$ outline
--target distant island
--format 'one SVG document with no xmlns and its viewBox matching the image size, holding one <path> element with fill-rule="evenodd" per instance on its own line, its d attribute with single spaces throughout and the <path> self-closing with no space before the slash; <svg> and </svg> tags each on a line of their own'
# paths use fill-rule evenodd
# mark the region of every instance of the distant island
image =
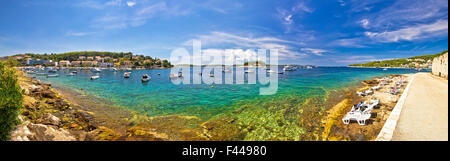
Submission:
<svg viewBox="0 0 450 161">
<path fill-rule="evenodd" d="M 75 67 L 115 67 L 138 68 L 169 68 L 174 66 L 167 60 L 162 60 L 158 58 L 154 58 L 150 56 L 138 55 L 134 55 L 130 52 L 109 52 L 87 51 L 83 51 L 79 52 L 72 52 L 56 54 L 37 54 L 31 53 L 19 54 L 8 57 L 4 57 L 1 59 L 14 59 L 18 61 L 20 66 L 52 66 Z"/>
<path fill-rule="evenodd" d="M 376 61 L 360 64 L 354 64 L 348 66 L 352 67 L 386 67 L 407 68 L 431 68 L 433 59 L 442 55 L 448 52 L 447 50 L 437 54 L 427 55 L 416 56 L 407 58 L 380 61 Z"/>
</svg>

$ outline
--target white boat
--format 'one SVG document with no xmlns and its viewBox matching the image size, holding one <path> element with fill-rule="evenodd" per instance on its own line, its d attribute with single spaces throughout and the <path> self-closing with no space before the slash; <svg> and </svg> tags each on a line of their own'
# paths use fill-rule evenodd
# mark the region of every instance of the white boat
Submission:
<svg viewBox="0 0 450 161">
<path fill-rule="evenodd" d="M 37 76 L 46 76 L 48 74 L 44 73 L 36 73 Z"/>
<path fill-rule="evenodd" d="M 47 78 L 52 77 L 58 77 L 60 75 L 56 74 L 53 74 L 55 75 L 47 75 Z"/>
<path fill-rule="evenodd" d="M 124 78 L 130 78 L 131 72 L 125 72 L 124 74 Z"/>
<path fill-rule="evenodd" d="M 170 74 L 170 76 L 168 77 L 173 78 L 181 78 L 182 76 L 182 74 Z"/>
<path fill-rule="evenodd" d="M 383 68 L 383 71 L 387 71 L 388 69 L 387 68 Z"/>
<path fill-rule="evenodd" d="M 92 72 L 97 73 L 101 72 L 101 69 L 97 68 L 93 68 L 92 71 Z"/>
<path fill-rule="evenodd" d="M 75 74 L 79 73 L 77 71 L 72 71 L 71 73 Z"/>
<path fill-rule="evenodd" d="M 285 66 L 283 69 L 283 71 L 294 71 L 297 70 L 293 67 L 289 66 Z"/>
<path fill-rule="evenodd" d="M 116 68 L 112 68 L 113 71 L 117 71 L 117 69 Z"/>
<path fill-rule="evenodd" d="M 28 71 L 25 73 L 30 74 L 36 74 L 36 72 L 34 71 Z"/>
<path fill-rule="evenodd" d="M 66 75 L 68 76 L 73 76 L 77 75 L 73 73 L 69 73 L 69 74 Z"/>
<path fill-rule="evenodd" d="M 99 79 L 101 77 L 99 76 L 91 76 L 90 79 L 92 80 Z"/>
<path fill-rule="evenodd" d="M 245 70 L 245 73 L 252 73 L 256 71 L 250 69 L 249 70 Z"/>
<path fill-rule="evenodd" d="M 132 71 L 132 68 L 126 68 L 126 71 Z"/>
<path fill-rule="evenodd" d="M 56 73 L 58 71 L 55 69 L 51 69 L 47 72 L 52 73 Z"/>
<path fill-rule="evenodd" d="M 277 73 L 277 71 L 271 70 L 266 71 L 269 73 Z"/>
<path fill-rule="evenodd" d="M 142 76 L 142 82 L 148 82 L 151 78 L 149 75 L 145 74 Z"/>
</svg>

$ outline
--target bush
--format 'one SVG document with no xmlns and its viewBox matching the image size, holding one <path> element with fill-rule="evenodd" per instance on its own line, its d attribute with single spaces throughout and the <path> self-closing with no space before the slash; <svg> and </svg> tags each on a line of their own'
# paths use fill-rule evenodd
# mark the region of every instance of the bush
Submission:
<svg viewBox="0 0 450 161">
<path fill-rule="evenodd" d="M 1 62 L 0 63 L 0 141 L 5 141 L 10 139 L 10 133 L 15 127 L 19 123 L 18 116 L 19 112 L 22 107 L 22 103 L 23 99 L 22 95 L 22 91 L 18 83 L 17 77 L 15 73 L 15 69 Z"/>
</svg>

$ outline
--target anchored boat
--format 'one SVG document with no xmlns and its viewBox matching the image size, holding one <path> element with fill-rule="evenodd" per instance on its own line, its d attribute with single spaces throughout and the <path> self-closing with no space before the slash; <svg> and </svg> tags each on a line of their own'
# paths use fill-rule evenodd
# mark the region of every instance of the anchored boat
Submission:
<svg viewBox="0 0 450 161">
<path fill-rule="evenodd" d="M 151 77 L 149 75 L 145 74 L 143 75 L 141 80 L 143 81 L 141 82 L 146 82 L 150 81 Z"/>
<path fill-rule="evenodd" d="M 101 77 L 99 76 L 91 76 L 90 79 L 92 80 L 99 79 Z"/>
<path fill-rule="evenodd" d="M 130 78 L 131 72 L 125 72 L 124 74 L 124 78 Z"/>
</svg>

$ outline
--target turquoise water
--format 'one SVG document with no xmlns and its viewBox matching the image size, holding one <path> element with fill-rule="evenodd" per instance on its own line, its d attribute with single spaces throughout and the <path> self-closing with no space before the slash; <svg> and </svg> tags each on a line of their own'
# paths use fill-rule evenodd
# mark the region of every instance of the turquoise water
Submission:
<svg viewBox="0 0 450 161">
<path fill-rule="evenodd" d="M 236 104 L 252 100 L 261 100 L 291 96 L 297 96 L 304 99 L 315 96 L 324 97 L 330 91 L 338 90 L 350 86 L 355 85 L 364 80 L 391 74 L 400 74 L 415 73 L 416 71 L 412 69 L 390 69 L 386 71 L 378 68 L 359 68 L 337 67 L 320 67 L 312 69 L 300 69 L 288 72 L 279 76 L 278 81 L 278 89 L 276 94 L 267 96 L 259 95 L 259 89 L 264 86 L 260 84 L 213 84 L 214 88 L 207 84 L 174 84 L 169 77 L 170 69 L 138 70 L 132 70 L 131 78 L 127 79 L 122 78 L 125 71 L 114 71 L 106 69 L 99 73 L 93 73 L 87 70 L 78 70 L 77 76 L 67 76 L 68 72 L 75 69 L 66 69 L 58 71 L 59 77 L 52 78 L 48 78 L 41 76 L 37 76 L 40 80 L 50 83 L 57 87 L 65 87 L 80 92 L 82 87 L 84 95 L 105 99 L 116 105 L 138 111 L 151 116 L 170 114 L 180 114 L 195 115 L 204 118 L 208 118 L 234 109 Z M 152 78 L 150 82 L 142 83 L 140 78 L 143 74 L 149 74 Z M 98 75 L 101 77 L 96 80 L 90 80 L 91 75 Z M 247 73 L 245 79 L 247 81 Z"/>
</svg>

